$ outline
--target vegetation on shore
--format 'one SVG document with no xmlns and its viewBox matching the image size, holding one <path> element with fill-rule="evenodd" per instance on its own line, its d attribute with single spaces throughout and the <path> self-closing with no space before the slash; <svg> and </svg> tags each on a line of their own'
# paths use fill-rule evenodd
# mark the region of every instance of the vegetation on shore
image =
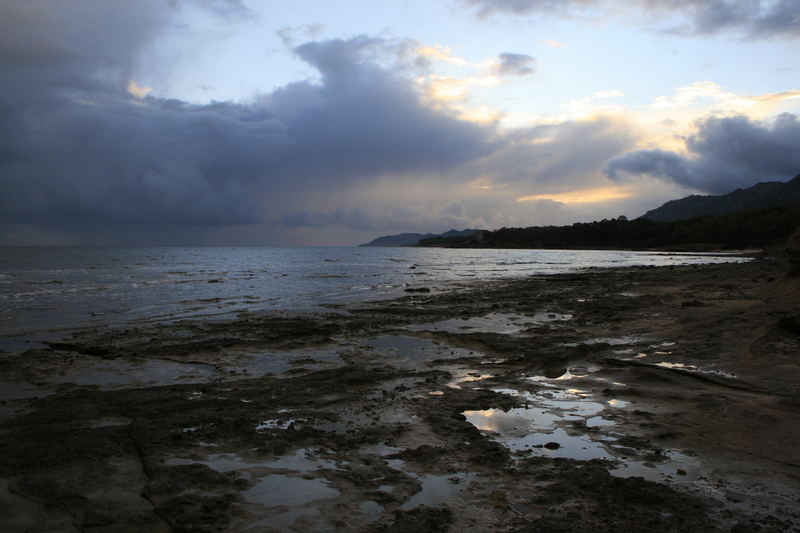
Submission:
<svg viewBox="0 0 800 533">
<path fill-rule="evenodd" d="M 708 249 L 727 249 L 760 248 L 783 243 L 800 225 L 800 202 L 781 206 L 744 210 L 726 214 L 665 222 L 660 222 L 642 218 L 629 220 L 624 217 L 587 223 L 578 223 L 568 226 L 553 226 L 518 228 L 502 228 L 497 230 L 480 232 L 468 237 L 438 237 L 421 240 L 417 246 L 465 248 L 605 249 L 662 249 L 677 248 L 697 250 Z"/>
</svg>

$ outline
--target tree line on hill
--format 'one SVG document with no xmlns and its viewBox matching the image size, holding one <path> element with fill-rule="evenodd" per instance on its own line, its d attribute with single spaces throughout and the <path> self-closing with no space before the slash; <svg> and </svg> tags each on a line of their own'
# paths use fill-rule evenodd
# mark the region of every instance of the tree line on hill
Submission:
<svg viewBox="0 0 800 533">
<path fill-rule="evenodd" d="M 587 223 L 576 223 L 569 226 L 553 226 L 518 228 L 503 228 L 493 231 L 483 231 L 470 236 L 446 237 L 436 237 L 421 240 L 417 246 L 465 248 L 525 248 L 548 249 L 680 249 L 688 250 L 761 248 L 782 243 L 800 226 L 800 202 L 780 206 L 743 210 L 725 214 L 664 222 L 640 218 L 631 221 L 624 217 Z"/>
</svg>

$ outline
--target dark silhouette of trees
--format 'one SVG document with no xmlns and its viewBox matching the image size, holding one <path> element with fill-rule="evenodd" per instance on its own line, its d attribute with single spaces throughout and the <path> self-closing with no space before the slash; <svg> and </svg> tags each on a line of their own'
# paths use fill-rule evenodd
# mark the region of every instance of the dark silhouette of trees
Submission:
<svg viewBox="0 0 800 533">
<path fill-rule="evenodd" d="M 800 225 L 800 202 L 783 206 L 745 210 L 721 215 L 701 217 L 670 222 L 658 222 L 643 218 L 628 220 L 625 216 L 586 223 L 578 223 L 568 226 L 553 226 L 518 228 L 503 228 L 493 231 L 485 231 L 473 236 L 446 238 L 439 237 L 421 240 L 418 246 L 493 248 L 601 249 L 642 249 L 665 248 L 708 249 L 735 249 L 770 246 L 782 242 Z"/>
</svg>

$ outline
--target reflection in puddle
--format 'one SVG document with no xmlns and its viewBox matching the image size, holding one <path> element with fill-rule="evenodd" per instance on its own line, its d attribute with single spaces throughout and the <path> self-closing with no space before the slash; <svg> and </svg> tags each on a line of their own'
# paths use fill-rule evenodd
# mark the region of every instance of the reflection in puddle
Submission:
<svg viewBox="0 0 800 533">
<path fill-rule="evenodd" d="M 456 370 L 451 373 L 455 376 L 451 381 L 446 384 L 447 387 L 454 389 L 460 389 L 462 384 L 475 382 L 493 378 L 495 375 L 486 373 L 482 374 L 474 370 Z"/>
<path fill-rule="evenodd" d="M 510 437 L 527 435 L 530 431 L 541 430 L 545 431 L 554 429 L 555 422 L 561 421 L 561 417 L 544 409 L 528 408 L 513 408 L 506 411 L 499 409 L 490 409 L 474 411 L 466 411 L 462 413 L 471 424 L 481 431 L 487 431 Z"/>
<path fill-rule="evenodd" d="M 387 465 L 396 470 L 401 471 L 415 479 L 420 483 L 420 490 L 402 504 L 402 509 L 409 510 L 421 505 L 434 507 L 449 499 L 461 496 L 471 481 L 475 479 L 474 475 L 470 477 L 462 475 L 446 474 L 442 475 L 434 474 L 418 474 L 408 469 L 405 461 L 398 459 L 387 459 Z M 378 489 L 388 492 L 393 488 L 387 485 Z"/>
<path fill-rule="evenodd" d="M 540 375 L 529 377 L 528 379 L 545 385 L 549 382 L 558 381 L 567 381 L 572 379 L 588 377 L 587 376 L 600 370 L 601 368 L 596 365 L 581 365 L 577 366 L 573 366 L 569 368 L 560 376 L 552 378 Z"/>
<path fill-rule="evenodd" d="M 426 474 L 428 475 L 414 476 L 421 482 L 421 490 L 415 494 L 401 506 L 405 510 L 409 510 L 421 505 L 425 505 L 429 507 L 437 506 L 446 500 L 461 495 L 468 484 L 468 480 L 464 477 L 460 476 Z"/>
<path fill-rule="evenodd" d="M 216 471 L 222 473 L 234 471 L 242 471 L 259 468 L 265 468 L 273 470 L 291 470 L 301 472 L 306 472 L 321 469 L 335 469 L 336 465 L 333 461 L 315 457 L 306 449 L 298 449 L 293 454 L 282 456 L 272 461 L 249 461 L 234 453 L 216 454 L 209 455 L 206 459 L 202 460 L 179 458 L 170 458 L 165 461 L 165 465 L 172 466 L 195 464 L 204 464 Z"/>
<path fill-rule="evenodd" d="M 625 477 L 641 476 L 653 481 L 692 480 L 698 478 L 699 464 L 692 458 L 673 450 L 641 457 L 635 451 L 616 444 L 620 435 L 607 431 L 615 426 L 615 421 L 602 415 L 609 408 L 619 409 L 628 406 L 630 402 L 617 399 L 608 400 L 603 403 L 593 400 L 590 394 L 580 389 L 561 389 L 547 388 L 534 393 L 512 389 L 491 389 L 495 392 L 522 398 L 530 405 L 506 410 L 490 409 L 462 412 L 468 421 L 479 430 L 486 432 L 513 452 L 549 457 L 579 460 L 603 459 L 612 461 L 617 465 L 611 472 L 614 476 Z M 581 428 L 591 429 L 588 433 L 580 433 Z"/>
<path fill-rule="evenodd" d="M 441 331 L 451 333 L 457 333 L 466 331 L 484 333 L 516 334 L 539 325 L 550 322 L 566 321 L 572 319 L 573 315 L 543 312 L 539 312 L 532 316 L 500 313 L 493 313 L 480 317 L 459 318 L 430 323 L 418 324 L 410 326 L 406 329 L 417 331 Z"/>
<path fill-rule="evenodd" d="M 587 435 L 570 435 L 563 429 L 557 428 L 550 434 L 533 434 L 503 442 L 513 451 L 530 450 L 533 455 L 538 455 L 557 458 L 566 458 L 578 460 L 609 459 L 614 458 L 605 449 L 602 443 L 595 442 Z M 549 447 L 548 443 L 555 443 L 559 446 L 554 449 Z"/>
<path fill-rule="evenodd" d="M 668 362 L 663 361 L 652 364 L 659 367 L 671 369 L 681 370 L 716 376 L 729 379 L 736 379 L 737 376 L 734 374 L 715 369 L 703 368 L 688 364 L 676 362 Z M 662 352 L 655 352 L 654 355 L 662 354 Z M 646 357 L 647 354 L 640 354 L 641 357 Z"/>
<path fill-rule="evenodd" d="M 614 477 L 642 477 L 651 481 L 696 481 L 700 474 L 700 466 L 698 460 L 674 450 L 668 450 L 663 453 L 662 459 L 658 462 L 633 460 L 621 462 L 616 468 L 609 471 Z"/>
<path fill-rule="evenodd" d="M 589 436 L 569 434 L 559 426 L 566 423 L 583 422 L 588 426 L 590 421 L 594 426 L 613 425 L 613 421 L 608 421 L 596 415 L 606 408 L 602 403 L 587 400 L 585 392 L 577 389 L 563 390 L 548 390 L 532 393 L 510 389 L 491 389 L 495 392 L 524 398 L 533 405 L 506 410 L 490 409 L 475 411 L 464 411 L 463 416 L 478 429 L 494 433 L 499 441 L 513 451 L 526 451 L 534 454 L 583 460 L 611 457 L 602 444 L 594 442 Z"/>
<path fill-rule="evenodd" d="M 301 505 L 316 500 L 326 498 L 333 498 L 339 495 L 339 491 L 328 487 L 325 478 L 308 479 L 288 476 L 280 474 L 271 474 L 263 478 L 242 494 L 249 501 L 262 504 L 266 507 L 271 507 L 284 505 L 289 506 Z"/>
<path fill-rule="evenodd" d="M 258 431 L 268 429 L 276 429 L 285 430 L 289 428 L 293 423 L 299 421 L 295 419 L 280 420 L 278 419 L 268 419 L 270 420 L 265 420 L 258 424 L 255 428 Z"/>
<path fill-rule="evenodd" d="M 615 423 L 614 421 L 604 418 L 600 416 L 597 416 L 589 418 L 585 421 L 587 427 L 594 428 L 614 425 Z"/>
<path fill-rule="evenodd" d="M 682 363 L 668 362 L 657 362 L 656 366 L 673 369 L 678 369 L 696 371 L 697 367 L 691 365 L 687 365 Z"/>
<path fill-rule="evenodd" d="M 377 455 L 383 457 L 396 454 L 402 452 L 404 448 L 397 447 L 381 443 L 377 444 L 371 445 L 361 448 L 360 453 L 371 455 Z"/>
<path fill-rule="evenodd" d="M 323 500 L 335 498 L 340 495 L 338 490 L 328 487 L 326 478 L 307 479 L 295 477 L 291 477 L 280 474 L 271 474 L 263 478 L 252 487 L 241 494 L 249 502 L 260 504 L 266 508 L 277 507 L 289 508 L 286 510 L 272 515 L 256 523 L 254 527 L 269 526 L 284 530 L 300 518 L 319 516 L 319 509 L 311 504 Z"/>
</svg>

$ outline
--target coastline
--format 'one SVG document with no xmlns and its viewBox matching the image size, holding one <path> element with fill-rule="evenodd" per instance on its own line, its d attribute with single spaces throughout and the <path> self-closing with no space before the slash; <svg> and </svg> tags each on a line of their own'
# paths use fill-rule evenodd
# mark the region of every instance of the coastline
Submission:
<svg viewBox="0 0 800 533">
<path fill-rule="evenodd" d="M 26 353 L 0 353 L 0 368 L 8 391 L 0 408 L 0 507 L 11 532 L 33 527 L 48 530 L 164 530 L 238 531 L 254 525 L 258 530 L 427 531 L 732 531 L 800 531 L 800 452 L 793 436 L 800 434 L 799 335 L 792 329 L 800 316 L 800 285 L 782 260 L 760 257 L 749 263 L 607 269 L 481 283 L 472 289 L 440 294 L 419 293 L 392 300 L 331 306 L 331 313 L 249 313 L 225 322 L 186 321 L 120 330 L 100 328 Z"/>
</svg>

